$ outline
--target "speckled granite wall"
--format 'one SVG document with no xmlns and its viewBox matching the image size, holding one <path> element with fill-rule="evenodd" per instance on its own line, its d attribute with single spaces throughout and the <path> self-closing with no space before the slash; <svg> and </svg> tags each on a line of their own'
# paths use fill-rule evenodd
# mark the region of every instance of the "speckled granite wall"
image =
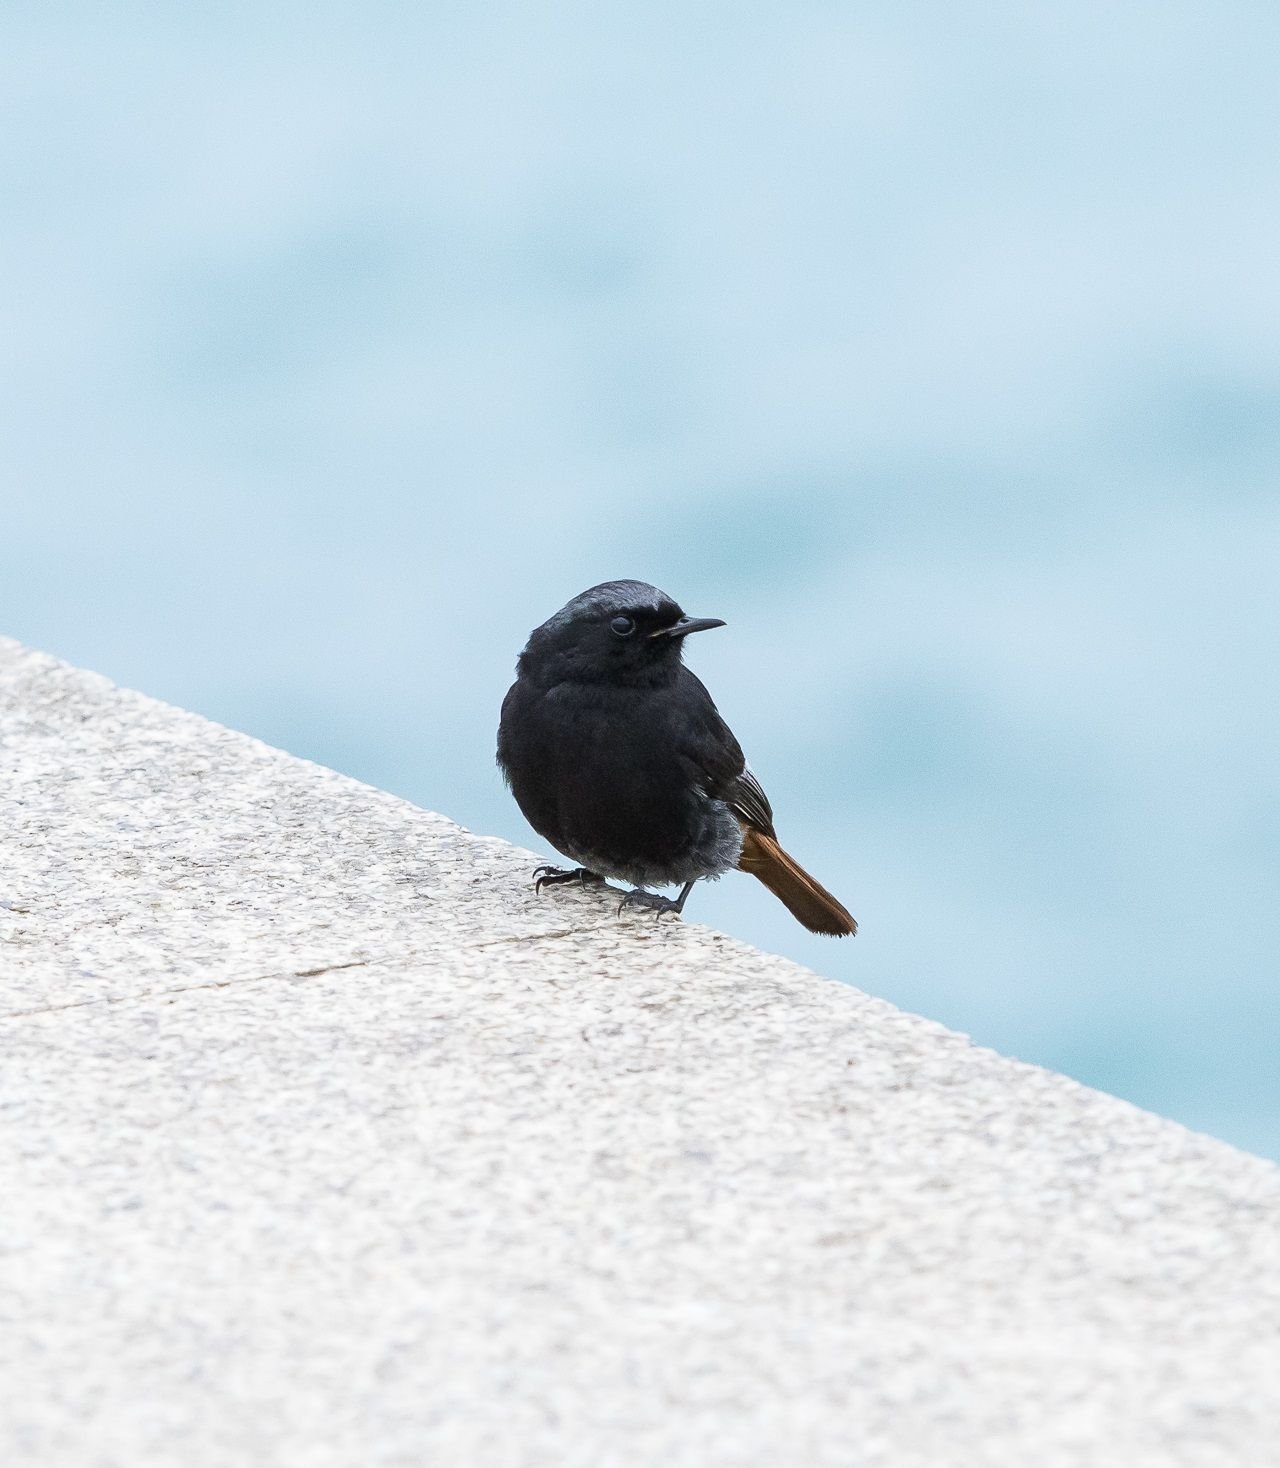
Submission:
<svg viewBox="0 0 1280 1468">
<path fill-rule="evenodd" d="M 530 891 L 532 855 L 9 642 L 0 642 L 0 1157 L 0 1463 L 71 1468 L 339 1465 L 761 1465 L 1266 1465 L 1280 1460 L 1280 1169 L 1059 1077 L 971 1047 L 963 1037 L 697 926 L 616 916 L 605 893 Z"/>
</svg>

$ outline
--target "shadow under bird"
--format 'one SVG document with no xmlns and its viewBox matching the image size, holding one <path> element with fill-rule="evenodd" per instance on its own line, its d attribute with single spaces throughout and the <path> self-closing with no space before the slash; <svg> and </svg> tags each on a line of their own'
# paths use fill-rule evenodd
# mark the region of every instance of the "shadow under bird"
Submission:
<svg viewBox="0 0 1280 1468">
<path fill-rule="evenodd" d="M 695 882 L 736 868 L 759 878 L 807 929 L 825 935 L 853 935 L 858 926 L 844 906 L 785 852 L 778 842 L 769 801 L 703 684 L 681 661 L 686 636 L 725 624 L 719 619 L 688 617 L 670 597 L 647 583 L 623 580 L 604 583 L 581 593 L 532 633 L 517 662 L 517 677 L 502 705 L 497 760 L 525 818 L 539 835 L 578 865 L 571 869 L 543 866 L 534 871 L 535 886 L 616 879 L 633 885 L 619 906 L 680 914 Z M 675 900 L 645 889 L 679 884 Z"/>
</svg>

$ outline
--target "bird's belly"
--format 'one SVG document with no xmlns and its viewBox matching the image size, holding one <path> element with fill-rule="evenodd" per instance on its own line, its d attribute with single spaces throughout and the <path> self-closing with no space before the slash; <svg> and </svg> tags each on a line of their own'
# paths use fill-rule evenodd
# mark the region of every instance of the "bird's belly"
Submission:
<svg viewBox="0 0 1280 1468">
<path fill-rule="evenodd" d="M 565 772 L 560 789 L 561 849 L 580 865 L 604 875 L 642 886 L 674 884 L 718 874 L 735 866 L 741 849 L 741 828 L 728 807 L 680 778 L 681 771 L 672 769 L 666 778 L 654 778 L 652 767 L 642 772 L 599 759 L 586 761 L 579 770 Z"/>
<path fill-rule="evenodd" d="M 560 848 L 577 864 L 600 875 L 643 887 L 677 885 L 705 877 L 713 877 L 736 867 L 742 844 L 741 828 L 726 806 L 717 801 L 696 822 L 675 830 L 650 827 L 639 841 L 622 840 L 625 833 L 615 829 L 592 830 L 567 824 Z"/>
</svg>

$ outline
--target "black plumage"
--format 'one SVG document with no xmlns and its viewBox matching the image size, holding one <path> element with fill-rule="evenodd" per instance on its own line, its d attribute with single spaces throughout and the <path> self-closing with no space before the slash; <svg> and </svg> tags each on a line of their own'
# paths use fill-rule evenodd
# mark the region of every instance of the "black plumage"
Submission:
<svg viewBox="0 0 1280 1468">
<path fill-rule="evenodd" d="M 778 847 L 769 802 L 703 684 L 681 661 L 684 637 L 723 622 L 687 617 L 670 597 L 643 582 L 614 581 L 584 591 L 533 632 L 517 663 L 517 677 L 503 703 L 498 738 L 498 762 L 523 813 L 537 832 L 578 865 L 573 871 L 540 867 L 537 883 L 615 878 L 635 885 L 623 904 L 679 913 L 694 883 L 740 866 L 761 878 L 806 926 L 826 933 L 853 933 L 857 927 L 845 909 Z M 675 901 L 647 891 L 647 887 L 677 884 L 683 889 Z"/>
</svg>

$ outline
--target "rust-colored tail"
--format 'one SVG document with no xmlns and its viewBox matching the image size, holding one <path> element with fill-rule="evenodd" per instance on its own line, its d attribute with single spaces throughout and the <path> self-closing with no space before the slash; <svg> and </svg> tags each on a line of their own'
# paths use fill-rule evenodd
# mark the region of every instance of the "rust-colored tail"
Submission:
<svg viewBox="0 0 1280 1468">
<path fill-rule="evenodd" d="M 839 901 L 806 872 L 781 848 L 776 839 L 744 824 L 742 853 L 738 864 L 740 869 L 754 875 L 777 896 L 802 925 L 813 932 L 838 936 L 857 934 L 857 923 Z"/>
</svg>

